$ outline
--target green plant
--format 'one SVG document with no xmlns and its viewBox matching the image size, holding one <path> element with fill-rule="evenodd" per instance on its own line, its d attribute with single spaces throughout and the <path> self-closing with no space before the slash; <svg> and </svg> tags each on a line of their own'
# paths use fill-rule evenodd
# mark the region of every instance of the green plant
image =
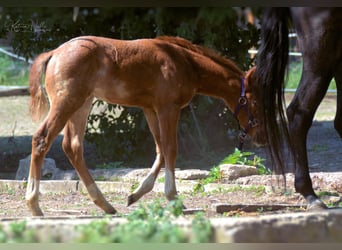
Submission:
<svg viewBox="0 0 342 250">
<path fill-rule="evenodd" d="M 24 242 L 22 243 L 29 242 L 36 242 L 36 237 L 35 239 L 34 231 L 31 229 L 27 229 L 26 225 L 26 221 L 22 220 L 23 221 L 16 221 L 9 224 L 9 230 L 5 231 L 0 225 L 0 243 L 19 243 Z"/>
<path fill-rule="evenodd" d="M 218 165 L 211 168 L 208 177 L 198 181 L 196 185 L 194 187 L 192 192 L 197 193 L 204 192 L 204 187 L 206 184 L 218 182 L 222 179 L 222 173 L 220 169 L 220 165 L 225 164 L 237 164 L 254 166 L 257 168 L 258 174 L 262 175 L 266 174 L 270 174 L 272 173 L 270 169 L 266 168 L 264 164 L 263 163 L 265 160 L 251 152 L 242 152 L 236 148 L 234 152 L 223 159 Z M 253 157 L 254 158 L 250 159 L 249 158 L 253 156 Z"/>
<path fill-rule="evenodd" d="M 319 191 L 317 194 L 319 198 L 322 198 L 324 196 L 335 196 L 339 197 L 339 193 L 335 192 L 327 191 Z"/>
<path fill-rule="evenodd" d="M 121 161 L 128 161 L 147 153 L 150 149 L 152 156 L 153 142 L 147 124 L 142 111 L 136 108 L 124 108 L 118 105 L 108 105 L 105 111 L 98 113 L 91 114 L 88 118 L 86 136 L 86 140 L 95 144 L 98 155 L 106 162 L 110 162 L 118 158 Z M 104 101 L 97 100 L 93 105 L 93 107 L 98 107 L 104 105 Z M 143 141 L 143 147 L 139 147 Z"/>
<path fill-rule="evenodd" d="M 107 179 L 105 176 L 101 175 L 98 176 L 93 179 L 96 181 L 106 181 Z"/>
<path fill-rule="evenodd" d="M 159 183 L 165 183 L 165 176 L 158 178 L 157 181 Z"/>
<path fill-rule="evenodd" d="M 236 164 L 254 166 L 257 168 L 258 174 L 263 175 L 272 173 L 273 172 L 262 163 L 266 160 L 256 155 L 252 152 L 241 152 L 239 149 L 235 148 L 234 152 L 223 159 L 219 164 L 219 165 L 226 164 Z M 252 159 L 250 158 L 253 157 Z"/>
<path fill-rule="evenodd" d="M 14 222 L 10 224 L 10 228 L 14 235 L 17 236 L 21 235 L 24 231 L 26 227 L 26 222 L 24 221 L 20 221 L 18 222 Z"/>
<path fill-rule="evenodd" d="M 134 181 L 136 182 L 133 182 L 131 186 L 131 190 L 129 191 L 133 192 L 137 189 L 140 183 L 138 181 Z"/>
<path fill-rule="evenodd" d="M 209 176 L 203 180 L 203 183 L 204 185 L 210 183 L 219 182 L 222 178 L 222 173 L 219 166 L 214 166 L 216 167 L 211 168 L 209 174 Z"/>
<path fill-rule="evenodd" d="M 302 64 L 302 59 L 301 57 L 297 60 L 290 62 L 289 66 L 288 75 L 286 81 L 286 88 L 289 89 L 295 89 L 297 88 L 301 78 L 302 72 L 303 62 Z M 330 90 L 336 90 L 336 84 L 335 79 L 332 79 L 330 84 L 329 87 Z"/>
<path fill-rule="evenodd" d="M 312 148 L 313 152 L 318 153 L 324 151 L 326 151 L 328 148 L 329 147 L 325 144 L 321 145 L 323 144 L 314 144 Z"/>
<path fill-rule="evenodd" d="M 196 193 L 200 193 L 204 192 L 205 188 L 204 190 L 204 180 L 198 180 L 198 181 L 193 188 L 192 192 L 196 194 Z"/>
<path fill-rule="evenodd" d="M 209 220 L 205 218 L 204 214 L 200 212 L 201 213 L 196 213 L 192 222 L 192 228 L 194 236 L 192 240 L 192 243 L 209 242 L 211 241 L 212 229 L 213 231 L 211 224 Z"/>
<path fill-rule="evenodd" d="M 0 85 L 17 86 L 28 86 L 29 63 L 14 59 L 6 55 L 0 53 Z"/>
<path fill-rule="evenodd" d="M 127 222 L 116 226 L 114 228 L 110 228 L 108 224 L 109 218 L 101 221 L 92 222 L 88 225 L 82 225 L 77 227 L 77 231 L 80 232 L 80 237 L 77 242 L 116 242 L 114 243 L 153 242 L 209 242 L 211 239 L 212 231 L 210 223 L 202 214 L 195 215 L 195 216 L 192 222 L 192 235 L 185 234 L 183 230 L 178 226 L 172 223 L 174 220 L 182 214 L 182 202 L 180 198 L 176 200 L 172 201 L 164 208 L 159 200 L 154 200 L 151 204 L 145 205 L 139 204 L 138 208 L 127 216 Z"/>
</svg>

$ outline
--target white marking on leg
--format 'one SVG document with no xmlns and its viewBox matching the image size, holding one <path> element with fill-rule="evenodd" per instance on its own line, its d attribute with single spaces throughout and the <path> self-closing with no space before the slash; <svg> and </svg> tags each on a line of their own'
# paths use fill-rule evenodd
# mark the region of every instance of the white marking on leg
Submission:
<svg viewBox="0 0 342 250">
<path fill-rule="evenodd" d="M 26 198 L 26 203 L 28 206 L 33 216 L 43 216 L 43 214 L 40 208 L 39 207 L 38 199 L 39 197 L 39 180 L 29 177 L 26 191 L 25 200 Z"/>
<path fill-rule="evenodd" d="M 94 183 L 90 184 L 90 185 L 86 187 L 89 195 L 93 201 L 99 200 L 103 199 L 103 196 L 101 192 L 98 188 L 96 184 L 97 183 Z"/>
<path fill-rule="evenodd" d="M 161 166 L 162 163 L 160 154 L 157 154 L 156 158 L 152 167 L 148 174 L 140 184 L 138 188 L 132 193 L 138 196 L 139 198 L 145 194 L 149 192 L 153 189 L 155 181 L 159 173 Z"/>
<path fill-rule="evenodd" d="M 140 197 L 149 192 L 153 189 L 156 177 L 153 172 L 149 172 L 149 173 L 145 178 L 140 184 L 139 186 L 133 193 Z"/>
<path fill-rule="evenodd" d="M 176 189 L 174 173 L 172 172 L 167 168 L 165 170 L 165 194 L 167 199 L 169 200 L 173 200 L 175 197 L 177 193 Z"/>
<path fill-rule="evenodd" d="M 25 199 L 28 200 L 32 200 L 38 197 L 39 193 L 39 180 L 34 179 L 29 177 L 28 180 L 26 192 Z"/>
<path fill-rule="evenodd" d="M 100 190 L 95 183 L 93 183 L 86 187 L 89 195 L 93 202 L 103 210 L 107 213 L 112 214 L 116 213 L 116 211 L 111 204 L 109 204 L 107 200 L 104 197 Z"/>
</svg>

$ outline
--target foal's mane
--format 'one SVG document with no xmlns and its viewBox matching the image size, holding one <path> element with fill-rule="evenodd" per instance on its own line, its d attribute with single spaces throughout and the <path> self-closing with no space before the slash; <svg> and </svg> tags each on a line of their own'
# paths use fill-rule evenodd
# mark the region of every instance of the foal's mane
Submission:
<svg viewBox="0 0 342 250">
<path fill-rule="evenodd" d="M 243 73 L 237 66 L 234 62 L 222 56 L 215 51 L 209 48 L 194 44 L 190 42 L 190 41 L 180 37 L 164 36 L 160 36 L 155 38 L 157 39 L 165 41 L 166 41 L 192 51 L 199 54 L 209 58 L 215 62 L 219 64 L 224 66 L 224 67 L 232 69 L 235 73 L 239 74 L 243 74 Z"/>
</svg>

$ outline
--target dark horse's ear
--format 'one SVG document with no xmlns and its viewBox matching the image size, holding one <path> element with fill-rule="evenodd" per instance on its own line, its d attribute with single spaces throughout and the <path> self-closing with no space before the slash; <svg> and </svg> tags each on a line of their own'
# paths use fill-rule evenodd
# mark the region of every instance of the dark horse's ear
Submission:
<svg viewBox="0 0 342 250">
<path fill-rule="evenodd" d="M 255 82 L 255 76 L 254 74 L 256 70 L 256 66 L 255 66 L 251 68 L 246 72 L 245 79 L 245 80 L 247 84 L 250 83 Z"/>
</svg>

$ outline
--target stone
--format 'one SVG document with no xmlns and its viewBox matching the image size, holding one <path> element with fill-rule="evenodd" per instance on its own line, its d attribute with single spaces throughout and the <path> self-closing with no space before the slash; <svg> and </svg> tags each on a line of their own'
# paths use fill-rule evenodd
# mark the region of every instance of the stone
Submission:
<svg viewBox="0 0 342 250">
<path fill-rule="evenodd" d="M 219 166 L 223 179 L 234 180 L 239 178 L 242 177 L 253 175 L 257 175 L 257 168 L 253 166 L 242 165 L 228 164 L 223 164 Z"/>
<path fill-rule="evenodd" d="M 78 180 L 79 178 L 75 170 L 65 170 L 57 169 L 57 171 L 51 176 L 51 180 Z"/>
<path fill-rule="evenodd" d="M 44 161 L 42 171 L 42 179 L 52 179 L 53 177 L 59 170 L 56 166 L 55 160 L 50 158 L 45 158 Z M 28 178 L 30 166 L 31 159 L 31 155 L 29 155 L 29 156 L 19 161 L 19 165 L 15 178 L 17 180 L 27 180 Z"/>
<path fill-rule="evenodd" d="M 212 230 L 212 235 L 211 242 L 222 243 L 342 243 L 342 209 L 333 209 L 320 212 L 310 213 L 306 212 L 278 214 L 270 215 L 263 215 L 256 217 L 230 217 L 210 218 L 209 220 Z M 81 231 L 75 229 L 81 225 L 88 226 L 95 222 L 100 222 L 106 219 L 106 227 L 109 232 L 113 231 L 119 224 L 128 223 L 126 218 L 112 216 L 113 218 L 97 216 L 93 217 L 71 216 L 70 217 L 32 218 L 25 219 L 25 236 L 30 229 L 30 234 L 36 242 L 54 242 L 73 243 L 80 239 L 81 235 Z M 170 222 L 189 234 L 193 232 L 191 219 L 184 217 L 180 217 Z M 0 226 L 5 234 L 13 238 L 13 223 L 22 221 L 22 218 L 12 220 L 4 220 L 0 221 Z M 340 249 L 339 245 L 335 244 L 331 246 L 338 246 L 331 249 Z M 257 245 L 253 245 L 254 249 L 260 249 Z M 309 244 L 311 249 L 313 244 Z M 282 250 L 286 247 L 280 247 Z"/>
<path fill-rule="evenodd" d="M 175 172 L 175 177 L 176 179 L 189 180 L 205 179 L 206 178 L 209 176 L 209 171 L 205 170 L 193 169 L 190 169 L 186 170 L 180 170 Z"/>
</svg>

